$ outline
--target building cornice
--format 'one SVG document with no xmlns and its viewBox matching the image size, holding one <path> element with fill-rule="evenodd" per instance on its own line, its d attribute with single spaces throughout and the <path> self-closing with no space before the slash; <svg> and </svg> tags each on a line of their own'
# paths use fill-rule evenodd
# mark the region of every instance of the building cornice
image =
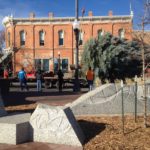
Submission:
<svg viewBox="0 0 150 150">
<path fill-rule="evenodd" d="M 11 25 L 29 25 L 34 24 L 32 25 L 40 24 L 44 25 L 51 24 L 72 24 L 75 18 L 73 17 L 54 17 L 52 18 L 12 18 L 11 20 Z M 112 22 L 110 23 L 123 22 L 132 22 L 132 17 L 128 15 L 129 16 L 93 16 L 79 17 L 79 21 L 83 23 L 81 24 L 92 23 L 90 22 L 95 23 L 108 23 Z M 9 24 L 10 26 L 10 22 L 9 22 L 7 23 L 6 24 L 6 28 Z"/>
</svg>

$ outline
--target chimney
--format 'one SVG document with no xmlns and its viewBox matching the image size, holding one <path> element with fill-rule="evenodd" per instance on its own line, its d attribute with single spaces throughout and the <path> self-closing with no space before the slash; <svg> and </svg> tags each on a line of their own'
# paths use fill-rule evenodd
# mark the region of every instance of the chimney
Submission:
<svg viewBox="0 0 150 150">
<path fill-rule="evenodd" d="M 108 13 L 108 16 L 113 16 L 113 11 L 111 9 Z"/>
<path fill-rule="evenodd" d="M 49 12 L 48 15 L 49 18 L 53 18 L 54 17 L 54 13 L 53 12 Z"/>
<path fill-rule="evenodd" d="M 93 16 L 93 12 L 91 11 L 89 11 L 88 14 L 89 17 L 92 17 Z"/>
<path fill-rule="evenodd" d="M 35 13 L 33 12 L 32 11 L 29 15 L 30 20 L 31 19 L 35 18 Z"/>
</svg>

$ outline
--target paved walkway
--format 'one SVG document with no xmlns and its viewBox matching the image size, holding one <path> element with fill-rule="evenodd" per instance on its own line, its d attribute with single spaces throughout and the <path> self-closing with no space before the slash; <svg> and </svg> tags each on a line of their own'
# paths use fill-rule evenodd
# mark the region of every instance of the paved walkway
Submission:
<svg viewBox="0 0 150 150">
<path fill-rule="evenodd" d="M 2 96 L 4 103 L 6 107 L 11 106 L 20 106 L 24 105 L 29 106 L 27 105 L 38 103 L 42 103 L 50 105 L 55 105 L 53 106 L 60 105 L 64 105 L 73 101 L 79 97 L 83 94 L 87 92 L 87 89 L 85 88 L 80 90 L 82 91 L 78 93 L 74 93 L 72 89 L 73 88 L 67 88 L 63 89 L 63 91 L 59 93 L 57 89 L 53 88 L 54 89 L 43 89 L 43 91 L 42 92 L 38 92 L 37 93 L 36 88 L 30 88 L 30 90 L 28 91 L 20 91 L 20 88 L 10 88 L 10 90 L 9 94 L 6 94 Z"/>
<path fill-rule="evenodd" d="M 82 150 L 82 147 L 76 147 L 64 145 L 51 144 L 43 143 L 35 142 L 32 142 L 23 144 L 15 145 L 10 145 L 4 144 L 0 144 L 0 150 Z"/>
<path fill-rule="evenodd" d="M 6 107 L 13 107 L 18 106 L 20 107 L 24 105 L 25 106 L 31 105 L 37 103 L 43 103 L 51 105 L 64 105 L 73 101 L 79 97 L 83 94 L 87 92 L 87 89 L 81 89 L 81 92 L 79 93 L 74 93 L 71 88 L 65 89 L 60 93 L 56 90 L 58 89 L 43 89 L 43 92 L 36 92 L 36 88 L 30 88 L 30 90 L 28 91 L 20 91 L 20 88 L 15 87 L 14 89 L 14 87 L 10 89 L 10 93 L 2 96 L 3 99 Z M 30 142 L 30 143 L 21 144 L 17 145 L 14 145 L 0 144 L 0 150 L 80 150 L 83 148 L 79 147 L 75 147 L 64 145 L 51 144 L 34 142 Z M 31 113 L 33 111 L 32 109 Z"/>
</svg>

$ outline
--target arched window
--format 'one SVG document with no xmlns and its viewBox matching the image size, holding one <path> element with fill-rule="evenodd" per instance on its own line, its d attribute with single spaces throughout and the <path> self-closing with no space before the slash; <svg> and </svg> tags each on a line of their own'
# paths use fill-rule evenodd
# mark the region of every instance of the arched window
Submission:
<svg viewBox="0 0 150 150">
<path fill-rule="evenodd" d="M 125 38 L 125 33 L 124 29 L 119 29 L 118 34 L 119 38 Z"/>
<path fill-rule="evenodd" d="M 10 32 L 8 32 L 8 47 L 10 47 Z"/>
<path fill-rule="evenodd" d="M 104 34 L 104 30 L 100 29 L 99 31 L 98 29 L 97 35 L 98 33 L 98 37 L 105 35 Z"/>
<path fill-rule="evenodd" d="M 23 46 L 25 45 L 25 32 L 24 31 L 20 31 L 20 45 Z"/>
<path fill-rule="evenodd" d="M 45 34 L 43 30 L 42 29 L 39 33 L 39 42 L 40 46 L 44 46 L 44 44 Z"/>
<path fill-rule="evenodd" d="M 59 45 L 64 45 L 64 33 L 61 29 L 58 33 L 59 39 Z"/>
<path fill-rule="evenodd" d="M 79 34 L 79 45 L 83 45 L 84 32 L 82 31 L 80 31 Z"/>
</svg>

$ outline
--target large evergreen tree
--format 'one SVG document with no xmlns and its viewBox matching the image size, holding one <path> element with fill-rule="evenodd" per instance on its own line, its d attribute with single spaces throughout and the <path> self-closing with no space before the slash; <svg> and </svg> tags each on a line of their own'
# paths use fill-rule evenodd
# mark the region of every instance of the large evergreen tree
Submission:
<svg viewBox="0 0 150 150">
<path fill-rule="evenodd" d="M 92 38 L 84 44 L 84 51 L 82 57 L 82 71 L 85 73 L 89 66 L 90 66 L 94 69 L 95 73 L 95 75 L 100 77 L 103 81 L 103 79 L 108 79 L 112 81 L 115 79 L 123 79 L 126 77 L 132 77 L 136 74 L 140 74 L 141 72 L 140 63 L 141 65 L 141 55 L 140 48 L 137 42 L 133 41 L 127 41 L 127 40 L 112 36 L 112 35 L 108 33 L 103 36 L 100 36 L 100 35 L 96 38 Z"/>
</svg>

